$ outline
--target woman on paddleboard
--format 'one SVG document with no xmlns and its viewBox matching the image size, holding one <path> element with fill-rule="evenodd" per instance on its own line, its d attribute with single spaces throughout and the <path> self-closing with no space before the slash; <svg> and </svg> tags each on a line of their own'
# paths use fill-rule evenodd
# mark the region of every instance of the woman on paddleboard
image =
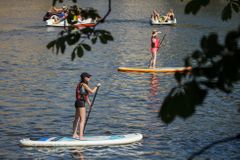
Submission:
<svg viewBox="0 0 240 160">
<path fill-rule="evenodd" d="M 160 41 L 158 37 L 157 36 L 158 33 L 162 33 L 159 31 L 159 32 L 155 30 L 152 31 L 151 42 L 151 52 L 152 56 L 149 62 L 148 68 L 155 68 L 156 63 L 157 53 L 158 50 L 160 45 Z"/>
<path fill-rule="evenodd" d="M 77 85 L 76 90 L 76 94 L 75 109 L 76 107 L 75 114 L 75 118 L 73 122 L 73 138 L 76 138 L 83 139 L 83 134 L 86 118 L 86 113 L 85 102 L 87 102 L 89 107 L 91 107 L 91 103 L 89 99 L 89 94 L 92 94 L 96 92 L 98 87 L 100 86 L 100 83 L 96 84 L 98 85 L 92 89 L 89 87 L 88 83 L 91 77 L 92 76 L 88 73 L 84 72 L 80 75 L 81 80 L 80 81 Z M 77 133 L 79 127 L 79 136 Z"/>
</svg>

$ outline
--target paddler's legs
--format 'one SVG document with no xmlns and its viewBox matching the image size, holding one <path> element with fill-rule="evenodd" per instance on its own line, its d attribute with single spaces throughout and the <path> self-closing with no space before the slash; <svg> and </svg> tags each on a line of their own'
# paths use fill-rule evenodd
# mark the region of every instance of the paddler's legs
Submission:
<svg viewBox="0 0 240 160">
<path fill-rule="evenodd" d="M 150 61 L 149 62 L 148 68 L 152 68 L 153 60 L 153 52 L 151 51 L 152 56 L 151 57 Z"/>
<path fill-rule="evenodd" d="M 152 56 L 149 62 L 148 68 L 152 68 Z"/>
<path fill-rule="evenodd" d="M 78 136 L 77 132 L 79 124 L 80 118 L 80 108 L 76 108 L 75 114 L 75 118 L 73 122 L 73 138 L 78 138 Z"/>
<path fill-rule="evenodd" d="M 79 138 L 82 139 L 83 137 L 83 132 L 85 124 L 86 118 L 86 108 L 85 107 L 81 107 L 80 110 L 80 116 L 79 131 L 79 135 L 80 133 Z"/>
<path fill-rule="evenodd" d="M 151 54 L 152 52 L 152 56 L 149 62 L 148 68 L 155 68 L 156 62 L 156 58 L 157 50 L 156 49 L 152 49 Z"/>
<path fill-rule="evenodd" d="M 155 51 L 152 55 L 152 68 L 155 68 L 156 64 L 157 53 Z"/>
</svg>

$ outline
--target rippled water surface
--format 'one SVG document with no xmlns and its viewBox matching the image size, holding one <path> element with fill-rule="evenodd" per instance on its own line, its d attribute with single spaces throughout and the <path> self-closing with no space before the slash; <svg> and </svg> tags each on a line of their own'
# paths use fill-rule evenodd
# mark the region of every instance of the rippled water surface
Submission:
<svg viewBox="0 0 240 160">
<path fill-rule="evenodd" d="M 100 44 L 94 45 L 91 52 L 85 53 L 84 57 L 71 62 L 70 58 L 71 48 L 67 49 L 65 54 L 54 55 L 46 48 L 46 44 L 55 38 L 61 29 L 55 28 L 47 28 L 42 21 L 42 17 L 52 3 L 47 0 L 9 0 L 0 2 L 0 81 L 0 159 L 9 159 L 23 158 L 30 159 L 146 159 L 186 159 L 193 153 L 212 142 L 222 139 L 229 136 L 233 136 L 240 132 L 239 125 L 239 114 L 237 110 L 240 104 L 239 98 L 240 92 L 240 86 L 236 84 L 234 93 L 230 95 L 212 91 L 202 106 L 198 107 L 195 115 L 187 120 L 177 118 L 171 125 L 164 125 L 157 116 L 159 108 L 164 98 L 175 84 L 175 81 L 172 74 L 147 74 L 121 73 L 117 72 L 117 67 L 126 66 L 145 67 L 150 57 L 149 44 L 152 29 L 157 29 L 167 34 L 159 53 L 157 67 L 174 67 L 183 65 L 183 58 L 199 47 L 199 41 L 203 35 L 207 35 L 211 32 L 218 32 L 221 43 L 226 32 L 238 27 L 240 17 L 235 15 L 232 20 L 227 23 L 220 20 L 219 8 L 223 7 L 225 1 L 214 1 L 209 7 L 204 9 L 196 16 L 184 15 L 184 4 L 177 0 L 166 1 L 162 0 L 112 0 L 112 11 L 106 22 L 98 27 L 110 30 L 116 40 L 106 45 Z M 122 134 L 139 132 L 144 135 L 144 139 L 140 142 L 128 145 L 114 146 L 59 148 L 28 148 L 19 146 L 19 140 L 26 137 L 54 136 L 58 135 L 65 136 L 71 136 L 72 122 L 75 111 L 74 107 L 75 87 L 79 79 L 79 73 L 86 71 L 93 75 L 90 86 L 95 86 L 99 81 L 102 85 L 97 98 L 86 131 L 88 135 Z M 240 141 L 232 141 L 214 146 L 201 155 L 196 159 L 240 159 Z M 150 26 L 149 19 L 152 9 L 157 9 L 165 14 L 169 8 L 173 8 L 177 17 L 178 22 L 177 26 Z M 82 7 L 94 7 L 103 15 L 107 9 L 107 0 L 77 0 Z"/>
</svg>

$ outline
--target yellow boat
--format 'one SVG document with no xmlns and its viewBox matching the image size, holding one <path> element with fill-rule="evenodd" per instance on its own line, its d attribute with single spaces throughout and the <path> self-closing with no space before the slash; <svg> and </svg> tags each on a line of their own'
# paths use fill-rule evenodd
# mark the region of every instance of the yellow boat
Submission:
<svg viewBox="0 0 240 160">
<path fill-rule="evenodd" d="M 145 73 L 150 72 L 167 72 L 165 73 L 170 72 L 178 72 L 189 71 L 193 68 L 189 67 L 168 67 L 156 68 L 152 69 L 148 68 L 134 68 L 124 67 L 120 67 L 119 66 L 118 71 L 123 72 L 147 72 Z"/>
</svg>

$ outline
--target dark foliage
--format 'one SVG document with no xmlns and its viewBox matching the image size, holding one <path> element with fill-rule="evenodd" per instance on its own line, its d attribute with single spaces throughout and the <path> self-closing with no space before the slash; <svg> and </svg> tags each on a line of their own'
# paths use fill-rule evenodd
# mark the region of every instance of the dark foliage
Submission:
<svg viewBox="0 0 240 160">
<path fill-rule="evenodd" d="M 186 5 L 185 9 L 185 13 L 187 14 L 191 13 L 195 15 L 200 9 L 200 8 L 205 6 L 209 4 L 210 0 L 192 0 Z"/>
<path fill-rule="evenodd" d="M 93 45 L 94 44 L 97 42 L 98 38 L 100 42 L 104 44 L 107 44 L 108 41 L 113 41 L 113 37 L 112 37 L 111 33 L 105 30 L 95 30 L 97 29 L 86 27 L 88 28 L 86 28 L 79 30 L 65 30 L 59 33 L 59 38 L 48 43 L 47 48 L 50 49 L 57 54 L 60 52 L 63 54 L 64 54 L 66 46 L 73 46 L 74 44 L 74 48 L 71 55 L 71 59 L 72 61 L 76 58 L 76 54 L 78 57 L 82 57 L 84 53 L 84 50 L 89 51 L 91 51 L 91 46 L 83 41 L 85 41 L 87 39 L 91 41 Z"/>
<path fill-rule="evenodd" d="M 238 30 L 229 32 L 226 37 L 224 45 L 219 44 L 217 34 L 212 33 L 208 36 L 204 36 L 201 41 L 201 50 L 194 51 L 191 56 L 186 57 L 185 62 L 185 66 L 191 66 L 192 68 L 191 73 L 185 72 L 175 74 L 175 78 L 179 85 L 171 90 L 169 94 L 165 99 L 161 107 L 159 115 L 165 123 L 171 123 L 177 115 L 178 116 L 183 118 L 187 118 L 193 114 L 196 106 L 202 104 L 207 94 L 207 88 L 214 89 L 218 89 L 226 93 L 230 93 L 233 89 L 233 84 L 240 80 L 240 50 L 239 46 L 240 34 L 240 26 Z"/>
<path fill-rule="evenodd" d="M 231 19 L 233 11 L 237 13 L 239 12 L 240 4 L 240 0 L 226 0 L 227 5 L 224 8 L 222 12 L 222 16 L 221 17 L 223 21 L 227 21 L 227 20 Z M 187 14 L 191 14 L 191 13 L 195 15 L 196 15 L 199 10 L 200 10 L 202 6 L 203 7 L 207 6 L 210 2 L 210 0 L 190 0 L 192 1 L 188 2 L 185 8 L 185 13 Z M 184 0 L 180 0 L 182 1 Z"/>
</svg>

